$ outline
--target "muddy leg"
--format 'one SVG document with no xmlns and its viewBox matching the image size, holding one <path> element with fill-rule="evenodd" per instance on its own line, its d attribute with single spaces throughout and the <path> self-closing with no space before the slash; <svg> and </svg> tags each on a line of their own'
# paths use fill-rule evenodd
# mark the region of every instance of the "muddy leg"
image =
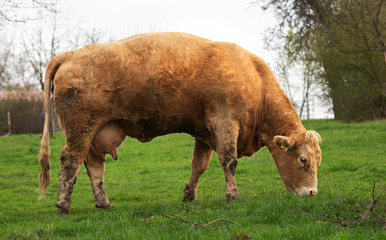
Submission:
<svg viewBox="0 0 386 240">
<path fill-rule="evenodd" d="M 90 127 L 87 132 L 85 131 L 74 131 L 66 130 L 66 142 L 65 147 L 61 154 L 60 158 L 61 166 L 60 172 L 59 185 L 58 200 L 56 204 L 59 214 L 68 214 L 71 202 L 71 197 L 74 185 L 76 181 L 77 175 L 80 168 L 86 157 L 87 152 L 89 149 L 93 136 L 96 131 Z"/>
<path fill-rule="evenodd" d="M 191 171 L 191 176 L 184 190 L 184 194 L 183 201 L 191 201 L 195 200 L 198 183 L 200 177 L 204 172 L 207 168 L 208 166 L 213 153 L 213 148 L 212 150 L 209 146 L 197 140 L 195 142 L 193 153 L 193 158 L 191 162 L 192 172 Z"/>
<path fill-rule="evenodd" d="M 105 162 L 100 159 L 95 153 L 94 151 L 90 149 L 87 155 L 86 159 L 84 163 L 87 169 L 88 176 L 89 176 L 92 189 L 96 202 L 96 203 L 95 207 L 105 209 L 110 208 L 112 207 L 109 202 L 107 194 L 105 190 L 104 184 L 104 180 Z"/>
<path fill-rule="evenodd" d="M 223 154 L 222 152 L 221 157 L 219 153 L 219 158 L 220 164 L 222 167 L 225 175 L 226 185 L 226 196 L 227 200 L 233 200 L 240 197 L 237 188 L 235 177 L 235 172 L 237 165 L 237 158 L 233 156 L 230 154 Z"/>
<path fill-rule="evenodd" d="M 60 183 L 59 187 L 58 198 L 56 205 L 58 208 L 58 214 L 65 214 L 69 213 L 69 210 L 71 202 L 71 197 L 74 185 L 76 181 L 77 175 L 82 162 L 81 159 L 82 159 L 81 155 L 77 153 L 71 152 L 66 148 L 62 152 L 60 158 L 61 165 L 59 183 Z"/>
</svg>

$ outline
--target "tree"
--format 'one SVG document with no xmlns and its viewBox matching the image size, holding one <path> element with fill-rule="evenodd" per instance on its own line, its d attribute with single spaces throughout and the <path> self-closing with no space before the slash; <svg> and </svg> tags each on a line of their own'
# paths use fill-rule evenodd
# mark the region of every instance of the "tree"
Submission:
<svg viewBox="0 0 386 240">
<path fill-rule="evenodd" d="M 33 74 L 33 78 L 35 78 L 39 84 L 42 91 L 44 91 L 44 76 L 46 68 L 48 64 L 52 57 L 56 56 L 60 51 L 61 40 L 65 33 L 60 33 L 58 30 L 58 20 L 60 12 L 61 6 L 59 1 L 52 6 L 50 18 L 50 22 L 49 26 L 42 23 L 37 25 L 38 27 L 37 29 L 24 36 L 23 40 L 24 50 L 24 55 L 26 60 L 26 64 L 32 69 Z M 51 116 L 51 131 L 52 135 L 55 135 L 56 129 L 56 119 L 54 106 L 52 98 L 49 103 Z"/>
<path fill-rule="evenodd" d="M 335 118 L 348 121 L 356 121 L 386 118 L 386 50 L 384 40 L 386 32 L 386 0 L 323 0 L 319 1 L 313 0 L 292 0 L 288 1 L 272 0 L 264 0 L 262 5 L 264 9 L 272 8 L 281 19 L 280 24 L 270 31 L 271 35 L 279 37 L 280 41 L 275 42 L 286 46 L 285 57 L 302 62 L 306 69 L 305 78 L 312 77 L 325 91 L 326 96 L 332 100 Z"/>
<path fill-rule="evenodd" d="M 48 11 L 52 11 L 56 1 L 54 0 L 20 0 L 16 1 L 12 0 L 0 0 L 0 27 L 4 26 L 7 23 L 24 23 L 31 20 L 35 20 L 40 19 L 43 12 Z"/>
<path fill-rule="evenodd" d="M 9 42 L 3 39 L 1 39 L 0 42 L 0 89 L 5 88 L 8 84 L 9 83 L 11 78 L 9 68 L 9 64 L 11 57 L 11 50 Z"/>
</svg>

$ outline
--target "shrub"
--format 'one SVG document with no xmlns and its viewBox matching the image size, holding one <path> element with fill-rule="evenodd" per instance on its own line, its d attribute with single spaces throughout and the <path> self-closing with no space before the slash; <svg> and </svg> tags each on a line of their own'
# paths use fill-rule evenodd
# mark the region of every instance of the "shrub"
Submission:
<svg viewBox="0 0 386 240">
<path fill-rule="evenodd" d="M 39 91 L 0 91 L 0 136 L 8 132 L 8 123 L 7 112 L 10 111 L 11 121 L 11 130 L 12 134 L 33 133 L 41 133 L 43 129 L 44 120 L 43 103 L 43 92 Z"/>
</svg>

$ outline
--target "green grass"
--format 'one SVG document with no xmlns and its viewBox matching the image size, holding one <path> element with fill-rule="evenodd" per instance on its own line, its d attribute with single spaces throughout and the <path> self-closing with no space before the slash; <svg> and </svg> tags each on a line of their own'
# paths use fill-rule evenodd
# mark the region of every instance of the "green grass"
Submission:
<svg viewBox="0 0 386 240">
<path fill-rule="evenodd" d="M 18 135 L 0 139 L 0 239 L 250 239 L 386 239 L 384 224 L 379 216 L 385 217 L 384 209 L 379 206 L 385 206 L 384 193 L 379 198 L 378 205 L 362 221 L 357 218 L 356 208 L 363 215 L 370 204 L 374 181 L 376 185 L 375 192 L 380 192 L 385 186 L 386 142 L 386 121 L 348 124 L 327 120 L 304 121 L 305 128 L 317 130 L 322 136 L 322 163 L 318 171 L 319 193 L 317 197 L 301 197 L 293 195 L 285 190 L 271 156 L 266 148 L 250 158 L 241 158 L 236 173 L 236 178 L 241 199 L 231 202 L 225 201 L 225 179 L 215 154 L 209 167 L 200 180 L 196 202 L 182 203 L 183 190 L 190 175 L 190 160 L 194 141 L 192 137 L 184 134 L 177 134 L 156 138 L 151 143 L 142 144 L 133 139 L 128 139 L 118 152 L 119 160 L 115 161 L 110 157 L 106 162 L 105 186 L 111 203 L 116 208 L 109 210 L 100 210 L 95 208 L 90 184 L 84 166 L 80 170 L 73 194 L 70 215 L 58 216 L 55 204 L 57 196 L 59 172 L 59 156 L 64 144 L 64 136 L 61 132 L 51 139 L 51 181 L 47 196 L 42 201 L 37 201 L 39 195 L 37 191 L 40 168 L 36 156 L 39 149 L 40 135 Z M 219 221 L 204 227 L 197 226 L 221 218 L 225 218 L 235 223 Z M 190 223 L 163 216 L 161 212 L 182 218 Z M 337 213 L 341 223 L 337 223 Z"/>
</svg>

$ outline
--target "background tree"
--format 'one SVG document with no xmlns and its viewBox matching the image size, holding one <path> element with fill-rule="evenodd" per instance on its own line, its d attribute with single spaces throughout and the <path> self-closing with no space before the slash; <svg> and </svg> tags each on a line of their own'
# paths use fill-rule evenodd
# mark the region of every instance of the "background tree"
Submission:
<svg viewBox="0 0 386 240">
<path fill-rule="evenodd" d="M 52 11 L 54 6 L 55 6 L 56 2 L 55 0 L 16 0 L 18 1 L 12 0 L 0 0 L 0 28 L 8 23 L 16 23 L 20 22 L 24 23 L 31 20 L 36 20 L 41 18 L 44 12 Z"/>
<path fill-rule="evenodd" d="M 28 33 L 24 35 L 23 40 L 23 45 L 24 49 L 23 51 L 27 65 L 32 69 L 33 73 L 33 77 L 37 83 L 39 83 L 41 90 L 44 90 L 44 76 L 45 70 L 51 58 L 59 54 L 60 50 L 60 37 L 58 36 L 56 15 L 54 15 L 52 19 L 51 26 L 47 27 L 46 25 L 44 28 L 40 25 L 35 30 Z"/>
<path fill-rule="evenodd" d="M 8 41 L 4 39 L 0 39 L 0 89 L 2 89 L 6 87 L 10 81 L 11 77 L 9 69 L 11 56 L 11 50 L 9 41 Z"/>
<path fill-rule="evenodd" d="M 350 121 L 372 120 L 386 118 L 386 51 L 384 39 L 386 31 L 386 5 L 385 0 L 292 0 L 288 1 L 272 0 L 267 0 L 257 2 L 265 9 L 273 9 L 280 20 L 279 25 L 270 30 L 270 42 L 275 37 L 280 40 L 274 42 L 278 45 L 285 45 L 285 57 L 302 63 L 305 67 L 304 82 L 316 82 L 323 88 L 326 99 L 331 99 L 336 119 Z"/>
</svg>

